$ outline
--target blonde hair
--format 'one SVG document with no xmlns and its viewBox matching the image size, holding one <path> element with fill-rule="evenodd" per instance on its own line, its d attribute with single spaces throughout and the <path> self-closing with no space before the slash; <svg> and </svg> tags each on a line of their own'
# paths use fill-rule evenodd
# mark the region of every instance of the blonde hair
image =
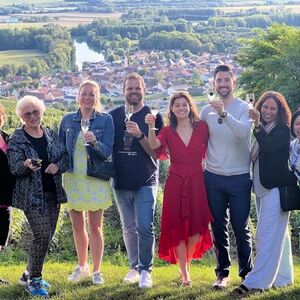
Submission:
<svg viewBox="0 0 300 300">
<path fill-rule="evenodd" d="M 29 95 L 23 97 L 17 102 L 16 109 L 16 113 L 19 118 L 22 119 L 22 115 L 25 108 L 26 107 L 31 104 L 35 106 L 41 113 L 42 116 L 46 110 L 44 102 L 39 99 L 35 96 Z"/>
<path fill-rule="evenodd" d="M 5 122 L 7 117 L 5 111 L 4 107 L 0 102 L 0 113 L 3 117 L 0 122 L 0 128 L 2 128 Z"/>
<path fill-rule="evenodd" d="M 101 111 L 100 94 L 100 88 L 98 83 L 94 81 L 90 80 L 86 80 L 82 82 L 79 88 L 79 91 L 77 96 L 77 100 L 79 103 L 79 97 L 82 89 L 86 86 L 91 86 L 95 89 L 96 93 L 96 98 L 94 108 L 96 112 L 100 112 Z"/>
</svg>

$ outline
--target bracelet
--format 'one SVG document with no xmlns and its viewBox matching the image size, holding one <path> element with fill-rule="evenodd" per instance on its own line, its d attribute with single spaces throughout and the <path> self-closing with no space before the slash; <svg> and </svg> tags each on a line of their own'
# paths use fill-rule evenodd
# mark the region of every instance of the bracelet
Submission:
<svg viewBox="0 0 300 300">
<path fill-rule="evenodd" d="M 138 141 L 142 140 L 142 138 L 143 140 L 145 136 L 143 132 L 142 131 L 140 137 L 137 138 Z"/>
<path fill-rule="evenodd" d="M 261 123 L 258 124 L 254 126 L 256 130 L 257 129 L 261 127 Z"/>
</svg>

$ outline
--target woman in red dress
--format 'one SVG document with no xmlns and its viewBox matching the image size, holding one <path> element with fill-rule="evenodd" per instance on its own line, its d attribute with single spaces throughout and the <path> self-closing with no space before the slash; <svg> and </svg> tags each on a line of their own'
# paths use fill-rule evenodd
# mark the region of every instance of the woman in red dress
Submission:
<svg viewBox="0 0 300 300">
<path fill-rule="evenodd" d="M 182 284 L 187 287 L 191 282 L 189 272 L 191 259 L 200 259 L 206 251 L 212 247 L 212 242 L 209 230 L 209 224 L 213 219 L 207 201 L 203 175 L 202 162 L 204 158 L 208 139 L 208 128 L 205 122 L 199 120 L 194 103 L 189 93 L 185 92 L 178 92 L 171 96 L 168 115 L 169 121 L 169 126 L 164 127 L 156 138 L 155 131 L 155 117 L 149 113 L 144 120 L 149 125 L 148 141 L 151 148 L 156 150 L 160 159 L 166 159 L 167 151 L 170 158 L 170 165 L 169 172 L 164 191 L 163 207 L 161 225 L 161 232 L 158 251 L 159 257 L 173 264 L 178 263 L 180 269 Z"/>
</svg>

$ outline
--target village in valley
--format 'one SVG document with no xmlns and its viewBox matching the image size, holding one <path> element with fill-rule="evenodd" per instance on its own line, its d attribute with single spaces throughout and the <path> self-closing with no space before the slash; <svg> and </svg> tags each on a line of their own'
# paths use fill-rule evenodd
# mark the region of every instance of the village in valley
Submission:
<svg viewBox="0 0 300 300">
<path fill-rule="evenodd" d="M 241 2 L 239 7 L 228 0 L 218 1 L 192 0 L 186 1 L 184 7 L 177 1 L 111 1 L 89 0 L 78 3 L 65 1 L 36 1 L 32 4 L 19 2 L 15 4 L 10 0 L 6 0 L 0 6 L 0 29 L 5 38 L 5 30 L 11 34 L 15 44 L 8 46 L 3 43 L 0 53 L 0 97 L 15 101 L 26 95 L 33 95 L 44 101 L 47 106 L 69 111 L 76 109 L 76 96 L 81 82 L 86 79 L 95 80 L 101 87 L 101 101 L 104 109 L 108 110 L 115 106 L 123 103 L 122 81 L 125 75 L 136 71 L 146 79 L 146 101 L 159 101 L 162 107 L 166 107 L 171 94 L 179 90 L 188 90 L 200 108 L 208 101 L 206 94 L 212 77 L 212 72 L 217 65 L 224 63 L 231 65 L 238 77 L 244 71 L 235 58 L 241 47 L 240 38 L 250 38 L 255 35 L 254 28 L 264 30 L 276 22 L 300 26 L 299 5 L 293 5 L 285 1 L 261 1 L 259 5 L 254 1 Z M 85 43 L 87 51 L 94 50 L 102 58 L 90 59 L 78 63 L 75 58 L 77 50 L 76 43 Z M 14 61 L 14 55 L 23 56 L 23 62 Z M 85 49 L 79 54 L 85 59 Z M 39 61 L 43 61 L 44 68 L 40 68 Z M 84 41 L 76 42 L 79 37 Z M 20 46 L 19 39 L 25 44 Z M 25 41 L 31 39 L 33 44 Z M 40 42 L 35 36 L 40 37 Z M 11 58 L 6 60 L 11 53 Z"/>
<path fill-rule="evenodd" d="M 39 79 L 39 86 L 36 88 L 25 87 L 12 89 L 13 84 L 20 83 L 26 79 L 21 76 L 14 76 L 5 80 L 0 83 L 0 95 L 12 100 L 17 100 L 20 96 L 27 95 L 33 95 L 44 101 L 49 107 L 56 103 L 63 103 L 76 101 L 76 96 L 81 82 L 85 79 L 89 79 L 94 80 L 100 84 L 101 88 L 101 94 L 107 96 L 106 108 L 108 109 L 114 106 L 114 102 L 122 101 L 122 81 L 125 75 L 131 72 L 137 72 L 144 76 L 147 87 L 146 96 L 153 101 L 162 101 L 162 106 L 167 103 L 170 95 L 176 91 L 193 89 L 195 95 L 201 95 L 205 94 L 205 85 L 209 84 L 209 81 L 212 76 L 212 72 L 218 64 L 225 63 L 232 65 L 238 75 L 243 70 L 233 61 L 233 55 L 211 55 L 207 53 L 200 56 L 173 58 L 166 58 L 163 52 L 153 51 L 139 51 L 128 58 L 111 62 L 106 61 L 84 62 L 82 70 L 74 72 L 64 72 L 44 76 Z"/>
</svg>

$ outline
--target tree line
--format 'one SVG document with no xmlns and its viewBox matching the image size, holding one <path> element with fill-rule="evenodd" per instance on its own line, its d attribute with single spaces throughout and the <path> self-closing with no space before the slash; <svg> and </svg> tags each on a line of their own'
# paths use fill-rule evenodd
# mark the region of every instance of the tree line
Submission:
<svg viewBox="0 0 300 300">
<path fill-rule="evenodd" d="M 17 67 L 13 64 L 5 64 L 0 69 L 0 77 L 6 78 L 7 76 L 14 75 L 30 76 L 32 78 L 38 78 L 42 75 L 55 71 L 60 71 L 69 70 L 74 62 L 75 49 L 74 48 L 69 31 L 61 26 L 51 24 L 40 28 L 26 28 L 20 29 L 16 28 L 12 29 L 0 29 L 0 51 L 11 50 L 37 49 L 47 54 L 45 57 L 38 59 L 34 59 L 25 65 L 25 63 Z"/>
<path fill-rule="evenodd" d="M 237 60 L 244 70 L 239 78 L 239 84 L 247 92 L 255 93 L 257 95 L 261 95 L 264 91 L 271 90 L 281 92 L 286 98 L 292 110 L 300 109 L 300 29 L 284 25 L 275 24 L 266 31 L 260 30 L 254 38 L 241 40 L 242 47 L 237 56 Z"/>
<path fill-rule="evenodd" d="M 266 28 L 270 26 L 275 23 L 284 24 L 292 26 L 300 26 L 300 13 L 275 13 L 269 15 L 257 14 L 249 16 L 241 17 L 213 17 L 208 20 L 208 25 L 215 27 L 227 27 L 232 26 L 241 28 Z"/>
<path fill-rule="evenodd" d="M 195 54 L 200 54 L 204 52 L 210 52 L 214 54 L 228 52 L 236 52 L 237 48 L 237 39 L 241 37 L 248 37 L 253 35 L 250 30 L 246 29 L 240 30 L 236 27 L 224 31 L 220 28 L 209 26 L 203 23 L 194 24 L 183 19 L 170 20 L 165 16 L 154 16 L 150 11 L 148 16 L 134 21 L 130 19 L 122 18 L 122 20 L 110 20 L 98 19 L 87 25 L 79 25 L 78 27 L 71 29 L 71 34 L 76 37 L 81 36 L 85 38 L 89 46 L 98 51 L 103 51 L 107 59 L 117 59 L 140 49 L 151 50 L 164 50 L 173 49 L 184 50 L 186 49 Z"/>
</svg>

